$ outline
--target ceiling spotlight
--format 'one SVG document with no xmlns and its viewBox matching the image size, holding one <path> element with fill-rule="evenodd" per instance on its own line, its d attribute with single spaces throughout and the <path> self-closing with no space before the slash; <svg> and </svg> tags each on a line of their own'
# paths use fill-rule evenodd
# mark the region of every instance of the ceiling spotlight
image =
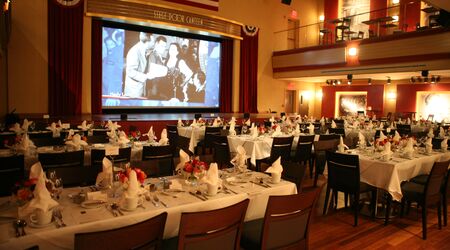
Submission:
<svg viewBox="0 0 450 250">
<path fill-rule="evenodd" d="M 428 79 L 429 80 L 427 76 L 424 78 L 424 82 L 427 83 L 428 83 Z"/>
<path fill-rule="evenodd" d="M 423 77 L 427 77 L 429 75 L 429 71 L 427 70 L 422 70 L 421 73 L 422 78 Z"/>
<path fill-rule="evenodd" d="M 337 80 L 337 84 L 340 85 L 341 84 L 341 80 Z"/>
<path fill-rule="evenodd" d="M 415 81 L 415 77 L 412 76 L 410 79 L 411 84 L 412 83 L 415 83 L 416 79 Z"/>
<path fill-rule="evenodd" d="M 335 79 L 333 82 L 333 86 L 335 86 L 337 82 Z"/>
<path fill-rule="evenodd" d="M 436 83 L 436 77 L 434 76 L 431 77 L 431 82 L 432 84 Z"/>
<path fill-rule="evenodd" d="M 368 81 L 368 85 L 371 85 L 372 83 L 371 78 L 369 78 Z"/>
<path fill-rule="evenodd" d="M 440 76 L 437 76 L 436 78 L 436 82 L 439 82 L 440 80 Z"/>
<path fill-rule="evenodd" d="M 326 84 L 329 85 L 330 85 L 330 81 L 328 80 L 326 80 Z"/>
<path fill-rule="evenodd" d="M 351 85 L 352 84 L 352 80 L 348 80 L 348 85 Z"/>
<path fill-rule="evenodd" d="M 391 80 L 388 76 L 387 83 L 388 85 L 391 84 Z"/>
<path fill-rule="evenodd" d="M 419 76 L 418 78 L 417 76 L 417 81 L 420 82 L 422 82 L 423 79 Z"/>
</svg>

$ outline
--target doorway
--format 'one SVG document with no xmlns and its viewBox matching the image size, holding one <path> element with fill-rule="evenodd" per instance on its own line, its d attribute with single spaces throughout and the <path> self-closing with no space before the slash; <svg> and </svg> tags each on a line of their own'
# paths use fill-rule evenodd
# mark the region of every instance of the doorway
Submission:
<svg viewBox="0 0 450 250">
<path fill-rule="evenodd" d="M 285 111 L 287 114 L 291 113 L 295 113 L 296 101 L 296 96 L 297 91 L 295 90 L 286 90 L 285 93 Z"/>
</svg>

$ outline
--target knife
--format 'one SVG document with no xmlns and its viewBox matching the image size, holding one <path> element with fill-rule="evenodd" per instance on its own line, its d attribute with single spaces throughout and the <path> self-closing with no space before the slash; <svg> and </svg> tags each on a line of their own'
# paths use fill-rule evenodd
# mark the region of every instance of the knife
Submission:
<svg viewBox="0 0 450 250">
<path fill-rule="evenodd" d="M 164 207 L 168 208 L 168 205 L 162 201 L 160 199 L 159 201 Z"/>
<path fill-rule="evenodd" d="M 203 201 L 206 201 L 203 197 L 199 196 L 193 192 L 191 191 L 188 193 L 195 197 Z"/>
<path fill-rule="evenodd" d="M 251 183 L 261 186 L 265 188 L 269 188 L 270 186 L 269 185 L 257 182 L 251 181 Z"/>
<path fill-rule="evenodd" d="M 85 202 L 83 204 L 84 206 L 88 206 L 99 205 L 106 203 L 106 201 L 98 200 L 97 201 Z"/>
</svg>

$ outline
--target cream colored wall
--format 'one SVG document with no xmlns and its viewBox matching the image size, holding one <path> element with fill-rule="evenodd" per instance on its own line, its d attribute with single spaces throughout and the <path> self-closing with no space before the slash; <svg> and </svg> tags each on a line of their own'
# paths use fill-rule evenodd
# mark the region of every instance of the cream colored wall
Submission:
<svg viewBox="0 0 450 250">
<path fill-rule="evenodd" d="M 10 47 L 9 92 L 9 108 L 17 108 L 18 113 L 48 113 L 48 74 L 47 45 L 47 0 L 18 0 L 14 2 L 13 23 L 13 30 Z M 311 1 L 292 1 L 291 6 L 283 5 L 280 1 L 268 0 L 221 0 L 219 12 L 204 10 L 170 3 L 166 1 L 153 0 L 152 3 L 170 5 L 197 13 L 219 16 L 246 24 L 260 27 L 259 42 L 258 79 L 258 112 L 264 112 L 270 109 L 283 112 L 284 94 L 287 82 L 273 79 L 271 59 L 275 46 L 274 32 L 287 28 L 287 19 L 292 9 L 297 11 L 301 25 L 316 22 L 318 17 L 318 7 L 323 0 Z M 90 70 L 91 40 L 91 31 L 90 26 L 91 18 L 84 17 L 83 46 L 83 58 L 82 113 L 91 113 L 91 74 Z M 235 48 L 233 83 L 233 110 L 238 111 L 239 50 Z M 287 36 L 281 38 L 286 40 Z"/>
<path fill-rule="evenodd" d="M 6 58 L 4 54 L 2 55 L 0 51 L 0 53 L 0 117 L 4 117 L 4 115 L 8 112 L 7 103 L 7 92 L 6 79 L 7 75 L 6 64 Z M 0 118 L 0 122 L 2 122 L 2 118 Z"/>
<path fill-rule="evenodd" d="M 308 102 L 309 106 L 308 112 L 308 116 L 320 117 L 321 113 L 321 88 L 320 84 L 316 83 L 308 82 L 286 82 L 286 88 L 293 88 L 290 86 L 294 86 L 294 89 L 297 90 L 297 103 L 296 112 L 299 112 L 299 107 L 301 96 L 303 96 L 304 102 Z"/>
<path fill-rule="evenodd" d="M 391 81 L 393 82 L 389 85 L 385 85 L 384 102 L 384 107 L 383 111 L 384 115 L 386 115 L 390 112 L 394 114 L 396 111 L 396 98 L 390 98 L 389 94 L 392 93 L 396 96 L 397 90 L 397 85 L 396 81 Z"/>
<path fill-rule="evenodd" d="M 12 3 L 12 31 L 9 46 L 9 54 L 8 58 L 9 64 L 8 84 L 9 108 L 11 110 L 15 108 L 18 113 L 48 113 L 48 74 L 47 31 L 47 0 L 19 0 Z"/>
</svg>

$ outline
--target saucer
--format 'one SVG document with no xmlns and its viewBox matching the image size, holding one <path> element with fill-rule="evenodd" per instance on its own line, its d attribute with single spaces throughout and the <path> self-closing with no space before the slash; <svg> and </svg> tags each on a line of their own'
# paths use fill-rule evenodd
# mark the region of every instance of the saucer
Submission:
<svg viewBox="0 0 450 250">
<path fill-rule="evenodd" d="M 53 217 L 51 221 L 51 222 L 47 224 L 35 224 L 35 223 L 30 221 L 29 226 L 33 228 L 43 228 L 53 225 L 54 221 Z"/>
<path fill-rule="evenodd" d="M 123 208 L 125 207 L 120 206 L 119 209 L 126 212 L 132 212 L 136 210 L 137 208 L 137 207 L 133 209 Z"/>
<path fill-rule="evenodd" d="M 85 201 L 80 204 L 81 206 L 82 207 L 88 209 L 100 208 L 101 207 L 105 204 L 107 203 L 107 202 L 100 200 L 89 200 Z"/>
</svg>

